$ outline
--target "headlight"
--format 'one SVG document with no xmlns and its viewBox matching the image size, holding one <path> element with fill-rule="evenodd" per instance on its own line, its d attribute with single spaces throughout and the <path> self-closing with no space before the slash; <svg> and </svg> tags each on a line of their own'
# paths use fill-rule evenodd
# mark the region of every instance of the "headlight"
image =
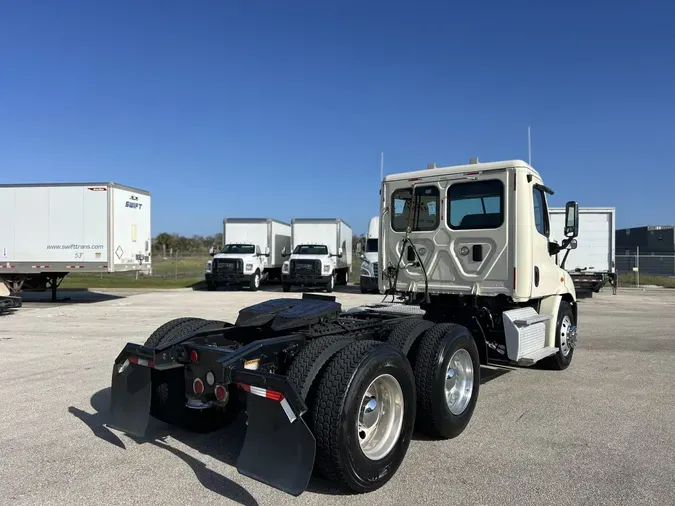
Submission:
<svg viewBox="0 0 675 506">
<path fill-rule="evenodd" d="M 284 263 L 282 266 L 282 272 L 289 272 L 289 265 L 288 263 Z"/>
<path fill-rule="evenodd" d="M 253 268 L 253 264 L 246 264 L 246 270 L 252 270 Z"/>
<path fill-rule="evenodd" d="M 363 268 L 362 268 L 360 272 L 361 275 L 368 276 L 368 277 L 370 276 L 370 272 L 367 270 Z"/>
<path fill-rule="evenodd" d="M 330 265 L 325 265 L 323 268 L 323 272 L 326 273 L 330 271 Z"/>
<path fill-rule="evenodd" d="M 212 270 L 212 261 L 208 261 L 206 265 L 206 272 L 211 272 Z"/>
</svg>

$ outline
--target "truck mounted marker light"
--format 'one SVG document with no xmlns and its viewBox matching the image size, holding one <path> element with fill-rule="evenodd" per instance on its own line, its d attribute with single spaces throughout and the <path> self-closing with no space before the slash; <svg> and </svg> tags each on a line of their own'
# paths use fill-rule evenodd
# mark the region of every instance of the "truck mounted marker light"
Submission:
<svg viewBox="0 0 675 506">
<path fill-rule="evenodd" d="M 204 392 L 204 384 L 202 380 L 198 378 L 196 378 L 193 382 L 193 390 L 195 394 L 200 395 Z"/>
<path fill-rule="evenodd" d="M 190 362 L 196 363 L 197 361 L 198 363 L 198 355 L 195 349 L 190 352 Z"/>
<path fill-rule="evenodd" d="M 224 401 L 226 397 L 227 393 L 226 388 L 222 385 L 218 384 L 215 388 L 215 395 L 218 401 Z"/>
</svg>

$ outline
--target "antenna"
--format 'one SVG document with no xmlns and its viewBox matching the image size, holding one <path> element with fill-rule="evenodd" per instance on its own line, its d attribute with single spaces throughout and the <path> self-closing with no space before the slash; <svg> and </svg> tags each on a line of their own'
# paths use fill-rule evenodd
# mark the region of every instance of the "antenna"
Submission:
<svg viewBox="0 0 675 506">
<path fill-rule="evenodd" d="M 528 164 L 531 165 L 531 129 L 529 125 L 528 128 Z"/>
</svg>

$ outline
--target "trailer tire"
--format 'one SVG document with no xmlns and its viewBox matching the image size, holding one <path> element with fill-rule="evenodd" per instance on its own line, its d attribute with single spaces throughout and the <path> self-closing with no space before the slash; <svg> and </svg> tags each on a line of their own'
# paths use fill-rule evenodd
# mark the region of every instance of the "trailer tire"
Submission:
<svg viewBox="0 0 675 506">
<path fill-rule="evenodd" d="M 556 335 L 555 346 L 559 349 L 556 353 L 543 361 L 543 365 L 550 369 L 559 370 L 563 370 L 569 367 L 573 357 L 574 349 L 567 340 L 570 327 L 576 325 L 574 314 L 570 305 L 567 301 L 561 300 L 558 312 L 556 327 Z"/>
<path fill-rule="evenodd" d="M 309 417 L 316 439 L 316 454 L 315 469 L 328 479 L 359 493 L 376 490 L 388 482 L 401 464 L 409 447 L 415 420 L 416 396 L 413 372 L 407 359 L 399 350 L 379 341 L 359 340 L 352 343 L 333 356 L 320 376 L 316 392 L 316 398 L 309 408 Z M 361 417 L 379 409 L 379 403 L 390 403 L 390 398 L 397 398 L 398 403 L 393 403 L 382 412 L 395 415 L 380 420 L 394 423 L 385 427 L 384 448 L 377 454 L 362 448 L 361 440 L 368 437 L 367 428 L 360 424 Z M 383 390 L 372 392 L 376 395 L 387 389 L 390 394 L 371 398 L 365 403 L 365 396 L 376 379 Z M 379 427 L 372 423 L 369 430 L 378 431 Z"/>
<path fill-rule="evenodd" d="M 228 404 L 225 409 L 212 407 L 201 410 L 192 409 L 185 406 L 185 378 L 183 368 L 160 371 L 152 369 L 151 374 L 152 388 L 150 410 L 150 415 L 161 421 L 192 432 L 209 432 L 229 425 L 240 411 L 237 396 L 231 396 Z M 226 322 L 196 318 L 180 318 L 171 321 L 158 328 L 146 341 L 145 346 L 164 347 L 178 342 L 189 336 L 196 331 L 232 326 Z"/>
<path fill-rule="evenodd" d="M 414 368 L 417 387 L 417 429 L 431 437 L 441 439 L 448 439 L 456 437 L 462 433 L 471 419 L 478 397 L 480 381 L 480 360 L 477 345 L 470 331 L 462 325 L 444 323 L 435 325 L 423 333 L 419 341 L 415 356 L 415 364 Z M 454 410 L 449 405 L 446 392 L 449 387 L 455 392 L 459 392 L 458 402 Z M 461 382 L 458 390 L 454 390 L 457 380 Z"/>
</svg>

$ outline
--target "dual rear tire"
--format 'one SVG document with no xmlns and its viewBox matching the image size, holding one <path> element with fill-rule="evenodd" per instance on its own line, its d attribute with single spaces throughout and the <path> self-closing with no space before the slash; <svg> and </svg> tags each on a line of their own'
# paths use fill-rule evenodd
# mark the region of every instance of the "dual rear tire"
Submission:
<svg viewBox="0 0 675 506">
<path fill-rule="evenodd" d="M 319 339 L 308 344 L 294 360 L 286 374 L 309 407 L 305 419 L 316 440 L 315 472 L 358 493 L 373 491 L 385 485 L 400 466 L 407 452 L 415 427 L 431 437 L 442 438 L 456 437 L 465 429 L 472 415 L 478 394 L 480 368 L 478 352 L 473 338 L 463 326 L 442 324 L 426 326 L 408 350 L 400 346 L 402 339 L 386 342 L 354 339 L 341 336 Z M 414 325 L 404 322 L 409 333 L 414 332 Z M 391 332 L 390 337 L 400 336 L 402 332 Z"/>
</svg>

